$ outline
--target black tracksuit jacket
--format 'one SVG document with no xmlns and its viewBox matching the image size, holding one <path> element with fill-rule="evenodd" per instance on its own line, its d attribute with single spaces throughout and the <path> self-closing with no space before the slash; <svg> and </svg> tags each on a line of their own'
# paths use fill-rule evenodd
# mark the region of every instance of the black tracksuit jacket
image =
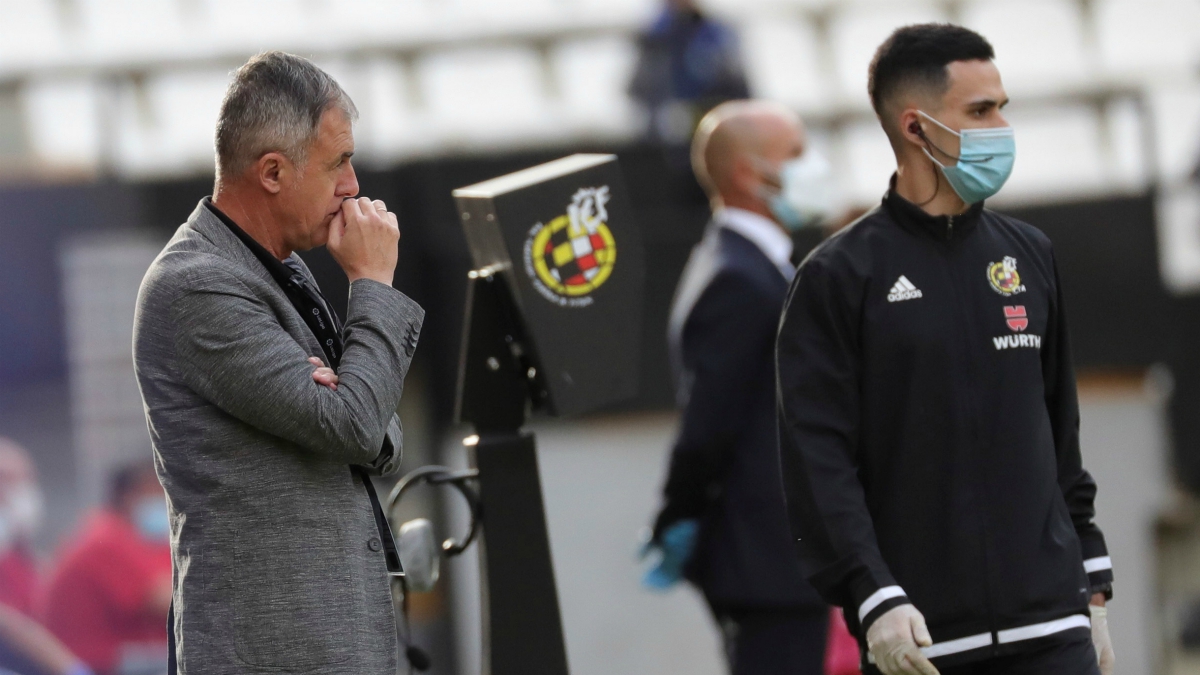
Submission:
<svg viewBox="0 0 1200 675">
<path fill-rule="evenodd" d="M 861 645 L 869 625 L 887 610 L 910 601 L 925 616 L 935 644 L 925 651 L 938 666 L 962 663 L 1088 635 L 1087 605 L 1091 592 L 1107 589 L 1113 577 L 1104 539 L 1093 521 L 1096 484 L 1080 463 L 1078 406 L 1060 286 L 1051 242 L 1037 228 L 976 206 L 955 217 L 932 217 L 894 193 L 894 186 L 881 206 L 818 247 L 804 260 L 789 292 L 777 342 L 778 413 L 784 488 L 804 573 L 827 601 L 842 607 Z"/>
</svg>

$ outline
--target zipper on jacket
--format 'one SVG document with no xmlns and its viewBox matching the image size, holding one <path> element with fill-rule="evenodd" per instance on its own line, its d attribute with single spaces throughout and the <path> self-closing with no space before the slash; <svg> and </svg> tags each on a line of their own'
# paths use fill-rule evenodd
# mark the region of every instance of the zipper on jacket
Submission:
<svg viewBox="0 0 1200 675">
<path fill-rule="evenodd" d="M 963 282 L 964 271 L 959 268 L 960 259 L 966 255 L 947 251 L 945 255 L 951 275 L 955 282 L 951 289 L 951 296 L 957 318 L 958 338 L 968 345 L 966 336 L 973 333 L 972 328 L 976 317 L 972 309 L 974 304 L 970 297 L 970 285 Z M 977 508 L 983 571 L 983 592 L 989 630 L 992 638 L 992 654 L 998 642 L 998 619 L 993 586 L 992 557 L 990 550 L 990 537 L 991 525 L 984 508 Z M 970 421 L 968 441 L 972 446 L 981 470 L 986 457 L 981 439 L 979 402 L 975 396 L 967 395 L 965 399 L 967 404 L 967 414 Z M 970 381 L 978 381 L 978 366 L 968 348 L 962 354 L 963 361 L 962 366 Z M 973 486 L 975 494 L 987 494 L 991 491 L 985 477 L 980 476 L 978 469 L 973 477 L 977 482 Z M 953 216 L 948 216 L 948 237 L 952 235 Z"/>
</svg>

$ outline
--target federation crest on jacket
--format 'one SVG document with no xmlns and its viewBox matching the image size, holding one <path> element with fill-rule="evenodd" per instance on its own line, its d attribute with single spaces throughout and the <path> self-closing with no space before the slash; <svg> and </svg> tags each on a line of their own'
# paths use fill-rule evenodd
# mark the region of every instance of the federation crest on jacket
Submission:
<svg viewBox="0 0 1200 675">
<path fill-rule="evenodd" d="M 616 258 L 616 243 L 607 225 L 608 217 L 606 206 L 610 198 L 609 190 L 607 186 L 581 188 L 574 194 L 565 214 L 556 217 L 547 224 L 538 223 L 531 228 L 524 247 L 525 268 L 535 289 L 548 300 L 563 307 L 586 307 L 594 301 L 589 295 L 607 280 L 612 273 Z"/>
<path fill-rule="evenodd" d="M 1001 262 L 990 263 L 987 270 L 987 277 L 994 291 L 1006 297 L 1026 291 L 1025 286 L 1021 284 L 1020 277 L 1016 267 L 1018 262 L 1011 256 L 1005 256 Z"/>
</svg>

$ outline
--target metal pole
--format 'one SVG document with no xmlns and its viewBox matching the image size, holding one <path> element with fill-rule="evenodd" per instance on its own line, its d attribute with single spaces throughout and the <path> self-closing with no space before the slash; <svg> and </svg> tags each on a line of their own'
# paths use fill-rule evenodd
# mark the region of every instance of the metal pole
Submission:
<svg viewBox="0 0 1200 675">
<path fill-rule="evenodd" d="M 473 467 L 477 469 L 483 528 L 479 547 L 481 567 L 483 675 L 568 675 L 568 667 L 533 435 L 519 431 L 525 420 L 530 399 L 540 399 L 535 370 L 525 361 L 518 316 L 504 281 L 497 275 L 475 272 L 470 279 L 465 345 L 460 382 L 459 419 L 473 423 L 479 435 L 467 440 Z"/>
</svg>

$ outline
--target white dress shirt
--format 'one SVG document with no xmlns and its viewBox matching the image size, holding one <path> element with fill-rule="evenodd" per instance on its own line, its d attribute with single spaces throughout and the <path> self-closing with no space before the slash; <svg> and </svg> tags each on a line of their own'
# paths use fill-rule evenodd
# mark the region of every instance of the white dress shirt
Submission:
<svg viewBox="0 0 1200 675">
<path fill-rule="evenodd" d="M 788 281 L 795 275 L 795 269 L 791 262 L 794 245 L 789 235 L 775 222 L 757 213 L 734 207 L 722 207 L 714 213 L 714 221 L 720 226 L 737 233 L 755 244 L 776 266 Z"/>
</svg>

